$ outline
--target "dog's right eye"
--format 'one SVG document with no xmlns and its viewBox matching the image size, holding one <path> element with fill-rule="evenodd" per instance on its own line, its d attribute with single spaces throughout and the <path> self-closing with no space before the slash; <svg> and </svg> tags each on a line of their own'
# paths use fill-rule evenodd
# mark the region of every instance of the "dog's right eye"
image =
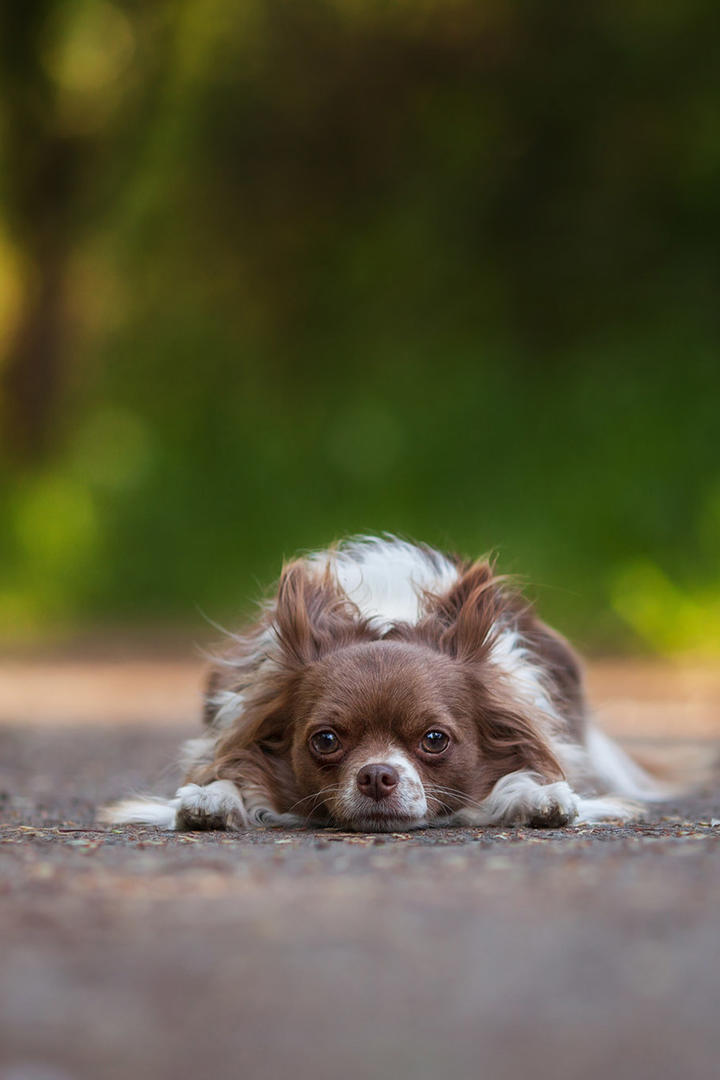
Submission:
<svg viewBox="0 0 720 1080">
<path fill-rule="evenodd" d="M 336 753 L 341 747 L 340 740 L 334 732 L 328 730 L 315 733 L 310 740 L 311 747 L 317 754 L 324 755 Z"/>
</svg>

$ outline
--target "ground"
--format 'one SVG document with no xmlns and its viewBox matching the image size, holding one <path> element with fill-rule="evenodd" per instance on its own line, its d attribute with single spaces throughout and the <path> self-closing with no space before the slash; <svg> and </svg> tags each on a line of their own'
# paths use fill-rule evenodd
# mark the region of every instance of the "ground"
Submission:
<svg viewBox="0 0 720 1080">
<path fill-rule="evenodd" d="M 145 828 L 103 829 L 95 824 L 96 804 L 134 788 L 170 791 L 177 776 L 172 765 L 180 739 L 193 733 L 194 666 L 156 660 L 138 663 L 8 663 L 0 671 L 0 910 L 3 940 L 0 970 L 0 1077 L 4 1080 L 100 1080 L 200 1078 L 254 1080 L 391 1077 L 417 1080 L 534 1077 L 636 1080 L 707 1080 L 717 1074 L 720 1051 L 720 790 L 711 776 L 700 793 L 655 808 L 645 824 L 560 829 L 449 829 L 377 837 L 328 831 L 164 834 Z M 628 723 L 635 747 L 670 761 L 690 752 L 708 762 L 717 751 L 720 678 L 716 673 L 627 665 L 595 665 L 590 680 L 612 731 Z"/>
</svg>

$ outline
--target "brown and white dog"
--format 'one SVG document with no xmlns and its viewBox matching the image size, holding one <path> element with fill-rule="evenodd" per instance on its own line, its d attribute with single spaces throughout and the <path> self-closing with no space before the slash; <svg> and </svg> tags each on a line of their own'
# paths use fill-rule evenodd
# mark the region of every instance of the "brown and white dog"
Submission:
<svg viewBox="0 0 720 1080">
<path fill-rule="evenodd" d="M 436 825 L 522 825 L 556 827 L 574 822 L 637 817 L 639 802 L 663 797 L 664 789 L 589 721 L 579 662 L 567 642 L 539 619 L 528 602 L 485 561 L 470 562 L 391 537 L 364 537 L 294 561 L 284 568 L 276 594 L 253 626 L 231 640 L 230 650 L 211 669 L 205 708 L 206 734 L 184 745 L 185 782 L 172 799 L 130 798 L 103 811 L 105 822 L 154 824 L 166 829 L 241 828 L 250 826 L 329 825 L 360 831 L 396 831 Z"/>
</svg>

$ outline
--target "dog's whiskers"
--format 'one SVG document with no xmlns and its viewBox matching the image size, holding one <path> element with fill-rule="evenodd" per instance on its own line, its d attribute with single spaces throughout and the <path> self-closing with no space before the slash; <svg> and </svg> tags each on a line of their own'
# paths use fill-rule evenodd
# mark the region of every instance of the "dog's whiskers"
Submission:
<svg viewBox="0 0 720 1080">
<path fill-rule="evenodd" d="M 452 813 L 452 808 L 446 803 L 426 791 L 426 797 L 427 801 L 436 804 L 438 810 L 447 812 L 448 813 Z"/>
<path fill-rule="evenodd" d="M 427 793 L 438 794 L 461 800 L 461 807 L 452 808 L 445 804 L 450 814 L 464 807 L 472 807 L 480 809 L 484 809 L 484 802 L 472 798 L 464 792 L 458 789 L 444 787 L 440 785 L 427 785 L 425 789 Z"/>
<path fill-rule="evenodd" d="M 312 793 L 300 799 L 291 806 L 287 812 L 291 813 L 303 803 L 309 800 L 315 800 L 309 812 L 308 817 L 316 810 L 318 805 L 317 800 L 321 799 L 326 802 L 326 797 L 334 792 L 338 791 L 340 787 L 338 784 L 334 784 L 320 790 Z"/>
</svg>

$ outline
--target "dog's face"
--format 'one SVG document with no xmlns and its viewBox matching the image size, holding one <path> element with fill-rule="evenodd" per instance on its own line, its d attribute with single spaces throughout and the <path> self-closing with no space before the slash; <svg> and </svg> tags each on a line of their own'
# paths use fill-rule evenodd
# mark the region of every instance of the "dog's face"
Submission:
<svg viewBox="0 0 720 1080">
<path fill-rule="evenodd" d="M 291 753 L 292 765 L 302 800 L 298 808 L 315 820 L 329 820 L 341 826 L 362 831 L 401 831 L 443 817 L 474 799 L 481 757 L 471 681 L 462 664 L 422 646 L 389 641 L 352 644 L 314 662 L 304 669 L 297 689 Z"/>
</svg>

